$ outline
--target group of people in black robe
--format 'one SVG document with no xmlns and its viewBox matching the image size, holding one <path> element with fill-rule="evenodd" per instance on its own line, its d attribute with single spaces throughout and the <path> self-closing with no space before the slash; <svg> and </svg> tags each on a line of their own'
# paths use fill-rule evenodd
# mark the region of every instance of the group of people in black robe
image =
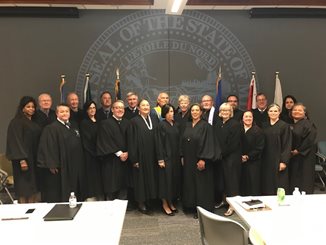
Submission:
<svg viewBox="0 0 326 245">
<path fill-rule="evenodd" d="M 67 201 L 71 191 L 75 192 L 79 200 L 101 200 L 128 199 L 135 204 L 140 212 L 148 214 L 152 200 L 161 199 L 163 212 L 172 217 L 177 211 L 177 201 L 181 200 L 184 210 L 196 213 L 195 209 L 197 205 L 211 211 L 225 205 L 225 197 L 240 195 L 275 195 L 278 187 L 283 187 L 289 194 L 296 186 L 307 193 L 313 193 L 314 175 L 314 151 L 316 135 L 316 128 L 309 119 L 304 105 L 296 102 L 294 96 L 285 96 L 282 110 L 277 104 L 267 105 L 267 97 L 261 93 L 256 96 L 257 108 L 250 111 L 241 111 L 238 107 L 238 97 L 234 95 L 227 96 L 227 101 L 218 108 L 214 107 L 213 98 L 208 95 L 203 95 L 201 103 L 190 104 L 190 97 L 184 94 L 179 97 L 177 110 L 169 102 L 169 95 L 164 92 L 158 95 L 157 106 L 151 109 L 149 102 L 144 99 L 138 101 L 138 96 L 134 92 L 127 93 L 127 107 L 121 99 L 112 103 L 111 94 L 105 90 L 101 95 L 101 108 L 93 101 L 87 101 L 80 110 L 77 93 L 70 93 L 67 97 L 67 104 L 59 104 L 55 111 L 51 109 L 52 101 L 50 94 L 41 94 L 38 99 L 39 110 L 33 97 L 25 96 L 21 99 L 15 118 L 9 124 L 7 138 L 7 158 L 12 161 L 15 183 L 15 191 L 20 203 L 37 201 L 52 202 Z M 225 212 L 226 216 L 232 215 L 234 211 L 230 208 Z M 41 192 L 41 200 L 37 200 L 37 192 Z"/>
</svg>

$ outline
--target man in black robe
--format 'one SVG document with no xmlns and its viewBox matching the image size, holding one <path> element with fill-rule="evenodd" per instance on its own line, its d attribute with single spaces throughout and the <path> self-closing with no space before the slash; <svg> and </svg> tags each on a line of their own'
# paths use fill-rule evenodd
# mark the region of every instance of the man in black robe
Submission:
<svg viewBox="0 0 326 245">
<path fill-rule="evenodd" d="M 266 95 L 262 93 L 258 93 L 256 97 L 257 108 L 252 110 L 255 124 L 261 128 L 263 124 L 269 121 L 269 119 L 267 111 L 267 107 L 268 103 Z"/>
<path fill-rule="evenodd" d="M 69 105 L 70 111 L 70 121 L 75 121 L 78 125 L 79 127 L 80 122 L 83 120 L 84 116 L 83 110 L 79 108 L 79 99 L 78 95 L 74 92 L 70 92 L 67 96 L 67 100 L 66 100 L 68 107 Z"/>
<path fill-rule="evenodd" d="M 107 200 L 113 200 L 117 198 L 123 200 L 127 199 L 127 161 L 128 157 L 127 146 L 127 131 L 130 123 L 128 119 L 123 118 L 124 110 L 124 105 L 123 101 L 119 100 L 114 102 L 112 108 L 113 116 L 101 122 L 98 130 L 97 147 L 97 153 L 102 159 L 102 171 L 104 192 Z"/>
<path fill-rule="evenodd" d="M 56 114 L 54 110 L 52 108 L 51 110 L 52 103 L 52 99 L 50 95 L 51 94 L 43 93 L 39 95 L 38 99 L 39 109 L 38 108 L 32 118 L 33 121 L 39 125 L 42 129 L 47 125 L 55 121 L 56 119 Z"/>
<path fill-rule="evenodd" d="M 233 110 L 233 119 L 237 120 L 238 122 L 242 121 L 243 114 L 244 112 L 238 108 L 239 104 L 239 100 L 238 96 L 237 96 L 233 94 L 232 94 L 227 97 L 227 102 L 232 106 Z"/>
<path fill-rule="evenodd" d="M 127 92 L 127 101 L 128 105 L 129 106 L 125 107 L 125 112 L 123 117 L 130 120 L 131 119 L 139 114 L 139 111 L 137 107 L 138 103 L 138 95 L 133 92 L 129 92 L 128 94 Z"/>
<path fill-rule="evenodd" d="M 110 92 L 109 91 L 105 91 L 101 93 L 100 98 L 101 104 L 101 108 L 98 109 L 96 113 L 96 117 L 98 122 L 99 122 L 106 119 L 110 118 L 112 115 L 111 107 L 112 101 L 112 97 Z"/>
<path fill-rule="evenodd" d="M 41 129 L 55 121 L 56 121 L 56 115 L 55 110 L 51 109 L 52 105 L 52 99 L 50 95 L 51 94 L 43 93 L 39 95 L 38 99 L 39 109 L 38 108 L 32 118 L 33 121 L 40 126 Z M 44 183 L 50 173 L 48 170 L 43 168 L 37 167 L 36 170 L 36 176 L 39 188 L 40 188 L 41 196 L 41 201 L 45 201 L 44 193 L 43 186 L 44 188 Z"/>
<path fill-rule="evenodd" d="M 202 118 L 206 121 L 211 125 L 215 124 L 218 118 L 218 107 L 217 110 L 214 106 L 213 98 L 212 97 L 208 95 L 204 95 L 202 98 L 201 103 L 203 110 Z"/>
<path fill-rule="evenodd" d="M 44 188 L 47 202 L 57 202 L 68 201 L 71 192 L 76 192 L 78 200 L 83 201 L 85 197 L 84 178 L 84 164 L 83 151 L 80 137 L 78 127 L 74 121 L 69 122 L 70 112 L 69 107 L 64 104 L 58 105 L 56 110 L 57 120 L 51 124 L 45 127 L 41 136 L 38 154 L 38 160 L 41 167 L 49 169 L 50 173 L 47 177 Z"/>
</svg>

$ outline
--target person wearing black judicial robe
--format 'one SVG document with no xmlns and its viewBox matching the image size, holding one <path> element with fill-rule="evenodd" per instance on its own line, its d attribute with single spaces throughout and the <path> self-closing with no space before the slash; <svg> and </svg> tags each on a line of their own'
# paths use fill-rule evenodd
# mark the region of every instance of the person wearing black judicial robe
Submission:
<svg viewBox="0 0 326 245">
<path fill-rule="evenodd" d="M 72 121 L 76 122 L 78 126 L 83 119 L 84 118 L 84 114 L 83 110 L 79 108 L 79 100 L 78 95 L 74 92 L 72 92 L 67 95 L 67 105 L 69 106 L 70 110 L 70 119 L 69 117 L 70 122 Z"/>
<path fill-rule="evenodd" d="M 128 150 L 130 162 L 133 166 L 133 175 L 135 199 L 138 203 L 139 212 L 145 213 L 149 212 L 144 202 L 157 198 L 157 191 L 158 167 L 155 146 L 155 137 L 154 132 L 158 124 L 158 117 L 150 115 L 150 107 L 147 100 L 141 100 L 139 103 L 139 108 L 140 114 L 132 119 L 131 122 L 130 132 L 128 135 Z"/>
<path fill-rule="evenodd" d="M 239 103 L 239 99 L 237 95 L 232 94 L 227 97 L 227 102 L 232 106 L 233 110 L 233 117 L 231 117 L 239 122 L 243 121 L 242 120 L 243 114 L 244 112 L 238 108 L 239 104 L 237 103 Z"/>
<path fill-rule="evenodd" d="M 86 176 L 87 184 L 87 192 L 86 197 L 101 200 L 103 197 L 103 190 L 101 174 L 101 165 L 100 160 L 97 156 L 97 151 L 96 146 L 98 131 L 98 123 L 96 119 L 96 103 L 93 101 L 87 101 L 84 105 L 83 109 L 86 113 L 85 118 L 81 121 L 80 126 L 80 130 L 83 147 L 84 151 Z"/>
<path fill-rule="evenodd" d="M 299 191 L 304 191 L 308 194 L 313 194 L 314 188 L 315 166 L 315 144 L 317 133 L 316 127 L 311 121 L 306 118 L 306 108 L 303 104 L 295 104 L 292 110 L 292 117 L 294 121 L 292 133 L 293 137 L 292 148 L 292 152 L 291 150 L 292 157 L 290 161 L 290 192 L 294 190 L 295 187 L 299 187 Z"/>
<path fill-rule="evenodd" d="M 111 117 L 112 115 L 111 107 L 112 101 L 112 97 L 110 92 L 108 91 L 103 91 L 100 96 L 101 106 L 102 107 L 98 109 L 96 115 L 96 117 L 98 121 L 99 122 L 103 120 L 105 120 Z"/>
<path fill-rule="evenodd" d="M 130 123 L 128 119 L 123 118 L 124 110 L 124 105 L 123 101 L 119 100 L 114 102 L 112 107 L 113 115 L 110 119 L 104 120 L 100 123 L 99 132 L 97 142 L 97 153 L 102 159 L 102 173 L 104 192 L 108 200 L 120 199 L 125 200 L 127 199 L 128 162 L 127 139 L 127 131 L 130 125 Z"/>
<path fill-rule="evenodd" d="M 289 125 L 283 121 L 279 119 L 280 113 L 280 107 L 276 104 L 271 104 L 267 109 L 269 118 L 269 122 L 263 124 L 263 131 L 265 138 L 265 144 L 262 156 L 261 176 L 262 192 L 263 195 L 275 195 L 277 191 L 277 188 L 284 188 L 287 194 L 289 194 L 289 183 L 288 166 L 290 159 L 291 150 L 292 138 L 291 130 Z"/>
<path fill-rule="evenodd" d="M 38 108 L 32 118 L 32 120 L 38 124 L 42 129 L 47 125 L 51 123 L 56 120 L 56 115 L 54 110 L 52 108 L 51 110 L 52 103 L 52 99 L 50 95 L 46 93 L 43 93 L 39 95 L 38 99 L 39 109 Z"/>
<path fill-rule="evenodd" d="M 193 104 L 190 108 L 192 121 L 186 123 L 186 127 L 181 139 L 181 153 L 183 165 L 183 187 L 182 198 L 183 208 L 190 209 L 194 212 L 194 218 L 197 218 L 196 206 L 200 206 L 210 211 L 213 211 L 214 203 L 214 189 L 213 170 L 212 161 L 215 157 L 214 142 L 212 131 L 212 127 L 205 121 L 201 119 L 202 109 L 199 104 Z"/>
<path fill-rule="evenodd" d="M 251 111 L 245 111 L 243 117 L 243 127 L 241 131 L 242 158 L 242 166 L 240 188 L 240 192 L 242 196 L 256 196 L 261 195 L 260 185 L 261 173 L 261 158 L 262 152 L 264 148 L 264 136 L 262 131 L 257 125 L 253 125 L 253 115 Z"/>
<path fill-rule="evenodd" d="M 173 118 L 174 114 L 174 108 L 171 104 L 167 104 L 162 107 L 161 115 L 163 119 L 159 124 L 156 131 L 156 149 L 159 168 L 159 176 L 158 174 L 159 182 L 158 196 L 162 201 L 162 207 L 165 214 L 172 216 L 176 209 L 173 202 L 180 196 L 180 188 L 181 164 L 179 147 L 180 141 L 180 137 L 178 125 L 174 122 Z"/>
<path fill-rule="evenodd" d="M 190 99 L 188 95 L 180 95 L 178 99 L 178 107 L 174 115 L 174 121 L 178 123 L 179 127 L 180 134 L 181 136 L 185 128 L 186 122 L 190 121 L 190 109 L 189 111 L 190 103 Z"/>
<path fill-rule="evenodd" d="M 69 200 L 70 192 L 74 192 L 77 196 L 78 200 L 82 201 L 86 198 L 84 164 L 84 155 L 80 136 L 76 122 L 69 122 L 70 111 L 68 106 L 64 104 L 58 105 L 56 110 L 57 120 L 44 128 L 41 136 L 38 154 L 38 160 L 40 167 L 47 168 L 52 173 L 52 177 L 47 182 L 45 187 L 46 197 L 48 202 L 60 202 Z"/>
<path fill-rule="evenodd" d="M 256 97 L 257 108 L 252 110 L 255 124 L 261 128 L 264 123 L 269 121 L 269 119 L 267 111 L 267 100 L 266 95 L 262 93 L 258 93 Z"/>
<path fill-rule="evenodd" d="M 241 166 L 241 128 L 240 123 L 232 118 L 233 114 L 233 109 L 231 105 L 227 103 L 223 103 L 219 109 L 219 114 L 220 120 L 218 120 L 215 126 L 215 136 L 218 140 L 221 148 L 222 161 L 221 159 L 224 187 L 224 194 L 228 197 L 239 195 Z M 229 216 L 233 214 L 234 210 L 230 207 L 224 215 Z"/>
<path fill-rule="evenodd" d="M 218 119 L 218 111 L 213 105 L 213 99 L 212 97 L 208 95 L 204 95 L 202 98 L 201 103 L 201 105 L 203 109 L 202 119 L 206 121 L 211 125 L 213 125 L 215 124 L 217 119 Z"/>
<path fill-rule="evenodd" d="M 138 103 L 138 95 L 133 92 L 128 92 L 126 96 L 127 96 L 128 107 L 127 105 L 125 108 L 125 112 L 123 116 L 125 118 L 129 120 L 130 120 L 139 114 L 139 111 L 137 107 Z"/>
<path fill-rule="evenodd" d="M 40 126 L 42 130 L 46 126 L 50 124 L 56 120 L 56 115 L 55 111 L 51 108 L 52 104 L 52 100 L 51 95 L 46 93 L 43 93 L 39 95 L 38 99 L 39 109 L 38 108 L 32 118 L 32 120 Z M 46 170 L 37 166 L 36 171 L 37 175 L 37 179 L 38 185 L 40 189 L 41 195 L 41 200 L 44 201 L 44 196 L 43 198 L 44 193 L 43 188 L 44 184 L 44 179 L 48 177 L 49 171 Z"/>
<path fill-rule="evenodd" d="M 293 124 L 294 122 L 294 121 L 290 114 L 291 114 L 291 111 L 295 103 L 297 103 L 297 101 L 295 97 L 291 95 L 286 95 L 283 100 L 282 109 L 280 117 L 280 119 L 289 124 Z"/>
<path fill-rule="evenodd" d="M 36 176 L 37 152 L 41 128 L 35 123 L 31 119 L 34 113 L 35 113 L 36 105 L 35 99 L 29 96 L 25 96 L 21 98 L 16 115 L 9 124 L 7 134 L 7 139 L 6 156 L 12 163 L 14 180 L 15 184 L 14 187 L 16 196 L 18 197 L 20 203 L 36 202 L 36 195 L 38 191 Z"/>
</svg>

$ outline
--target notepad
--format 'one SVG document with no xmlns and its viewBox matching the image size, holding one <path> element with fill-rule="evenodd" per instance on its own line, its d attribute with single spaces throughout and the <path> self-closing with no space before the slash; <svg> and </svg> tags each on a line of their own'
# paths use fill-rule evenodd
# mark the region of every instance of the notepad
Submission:
<svg viewBox="0 0 326 245">
<path fill-rule="evenodd" d="M 265 205 L 261 200 L 257 199 L 250 199 L 248 200 L 243 200 L 238 203 L 245 209 L 248 210 L 263 208 L 265 208 Z"/>
<path fill-rule="evenodd" d="M 43 217 L 44 221 L 52 221 L 73 220 L 82 205 L 83 204 L 76 204 L 78 205 L 74 208 L 70 208 L 69 205 L 70 204 L 55 204 L 55 206 Z"/>
</svg>

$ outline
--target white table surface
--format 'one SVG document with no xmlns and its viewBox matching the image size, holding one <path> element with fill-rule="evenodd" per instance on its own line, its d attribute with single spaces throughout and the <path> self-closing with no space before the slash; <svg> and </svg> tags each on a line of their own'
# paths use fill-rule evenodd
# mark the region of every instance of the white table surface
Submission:
<svg viewBox="0 0 326 245">
<path fill-rule="evenodd" d="M 59 221 L 44 221 L 43 218 L 51 209 L 56 204 L 52 203 L 20 204 L 14 204 L 0 205 L 0 244 L 47 244 L 53 245 L 64 244 L 97 244 L 95 245 L 107 244 L 114 245 L 119 243 L 122 228 L 127 205 L 127 201 L 116 200 L 112 201 L 88 202 L 83 202 L 79 211 L 73 220 Z M 28 219 L 20 220 L 1 221 L 2 218 L 17 218 L 20 217 L 29 217 Z M 30 208 L 35 208 L 34 212 L 30 214 L 24 214 Z"/>
<path fill-rule="evenodd" d="M 248 211 L 239 205 L 239 201 L 240 201 L 248 197 L 235 197 L 227 198 L 227 202 L 231 205 L 243 221 L 257 232 L 267 245 L 299 245 L 303 244 L 308 245 L 312 244 L 317 245 L 321 244 L 326 245 L 326 194 L 317 194 L 315 195 L 309 195 L 301 196 L 299 201 L 295 203 L 292 196 L 286 196 L 285 199 L 286 206 L 280 206 L 278 205 L 276 196 L 268 196 L 254 197 L 254 199 L 260 199 L 271 208 L 271 210 L 265 211 Z"/>
</svg>

